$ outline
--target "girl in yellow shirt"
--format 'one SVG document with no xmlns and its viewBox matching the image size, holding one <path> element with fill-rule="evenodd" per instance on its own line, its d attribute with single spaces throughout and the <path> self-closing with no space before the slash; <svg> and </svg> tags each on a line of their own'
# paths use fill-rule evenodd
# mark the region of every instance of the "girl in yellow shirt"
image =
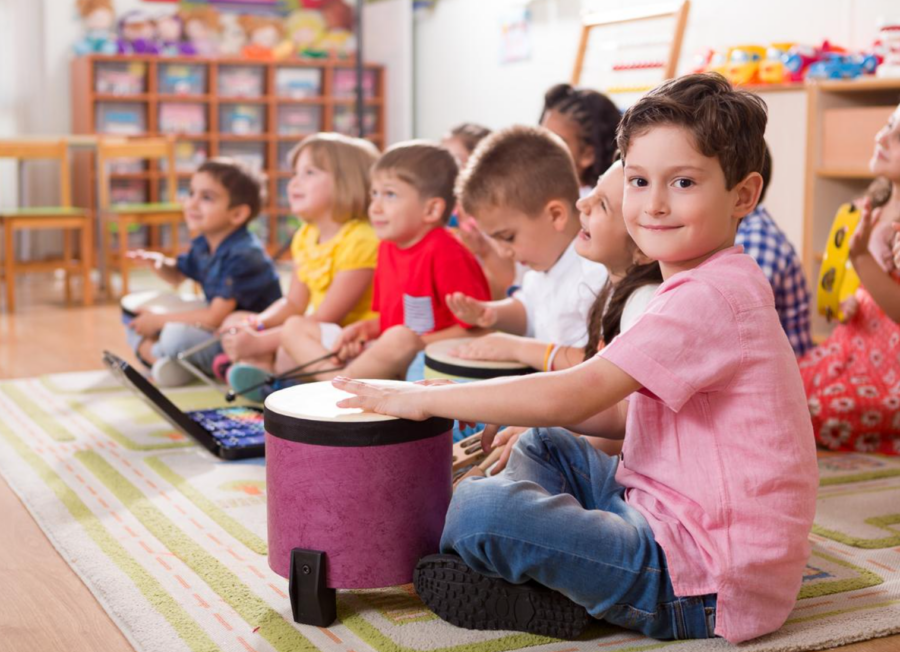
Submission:
<svg viewBox="0 0 900 652">
<path fill-rule="evenodd" d="M 377 316 L 371 310 L 372 280 L 377 257 L 378 241 L 367 217 L 370 188 L 369 171 L 378 156 L 378 149 L 370 142 L 333 133 L 320 133 L 305 139 L 288 154 L 295 173 L 287 187 L 291 211 L 305 222 L 293 238 L 291 249 L 295 268 L 287 295 L 258 314 L 235 312 L 222 326 L 222 345 L 227 357 L 220 364 L 233 363 L 227 373 L 228 383 L 237 391 L 258 383 L 274 371 L 280 371 L 297 365 L 279 348 L 282 326 L 289 317 L 306 315 L 312 326 L 319 326 L 323 345 L 330 349 L 342 326 Z M 262 399 L 258 391 L 249 393 L 248 398 Z"/>
</svg>

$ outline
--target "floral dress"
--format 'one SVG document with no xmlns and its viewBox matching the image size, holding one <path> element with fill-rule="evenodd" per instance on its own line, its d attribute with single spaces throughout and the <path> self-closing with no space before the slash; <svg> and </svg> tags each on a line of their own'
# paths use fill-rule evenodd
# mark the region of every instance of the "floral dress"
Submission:
<svg viewBox="0 0 900 652">
<path fill-rule="evenodd" d="M 799 362 L 817 443 L 834 450 L 900 455 L 900 326 L 888 318 L 867 292 L 862 288 L 855 293 L 860 306 L 854 318 L 846 324 L 839 324 L 825 342 L 805 355 Z"/>
</svg>

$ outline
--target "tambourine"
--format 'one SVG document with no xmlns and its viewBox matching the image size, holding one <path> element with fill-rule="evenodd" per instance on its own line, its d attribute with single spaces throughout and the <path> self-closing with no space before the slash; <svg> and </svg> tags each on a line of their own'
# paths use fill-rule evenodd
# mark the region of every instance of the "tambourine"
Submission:
<svg viewBox="0 0 900 652">
<path fill-rule="evenodd" d="M 860 220 L 861 211 L 851 203 L 841 205 L 835 217 L 830 231 L 817 285 L 817 302 L 818 312 L 826 317 L 829 321 L 835 317 L 844 318 L 840 308 L 842 302 L 854 294 L 860 284 L 859 278 L 849 259 L 849 242 Z"/>
</svg>

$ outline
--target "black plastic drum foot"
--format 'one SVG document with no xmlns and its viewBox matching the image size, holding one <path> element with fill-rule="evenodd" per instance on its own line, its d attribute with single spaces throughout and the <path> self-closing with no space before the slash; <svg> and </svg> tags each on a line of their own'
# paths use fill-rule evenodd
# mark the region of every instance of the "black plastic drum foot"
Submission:
<svg viewBox="0 0 900 652">
<path fill-rule="evenodd" d="M 295 548 L 291 552 L 289 580 L 289 592 L 294 622 L 327 628 L 336 618 L 336 589 L 326 587 L 326 557 L 324 552 Z"/>
</svg>

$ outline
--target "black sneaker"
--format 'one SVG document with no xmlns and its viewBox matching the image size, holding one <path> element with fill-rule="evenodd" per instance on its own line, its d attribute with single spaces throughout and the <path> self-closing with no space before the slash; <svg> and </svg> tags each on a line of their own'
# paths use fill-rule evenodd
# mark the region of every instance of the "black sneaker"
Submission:
<svg viewBox="0 0 900 652">
<path fill-rule="evenodd" d="M 513 630 L 565 639 L 577 638 L 593 620 L 587 610 L 560 593 L 532 581 L 519 585 L 481 575 L 470 569 L 459 556 L 449 554 L 435 554 L 420 559 L 414 573 L 414 586 L 421 600 L 442 619 L 459 627 L 478 630 Z"/>
</svg>

